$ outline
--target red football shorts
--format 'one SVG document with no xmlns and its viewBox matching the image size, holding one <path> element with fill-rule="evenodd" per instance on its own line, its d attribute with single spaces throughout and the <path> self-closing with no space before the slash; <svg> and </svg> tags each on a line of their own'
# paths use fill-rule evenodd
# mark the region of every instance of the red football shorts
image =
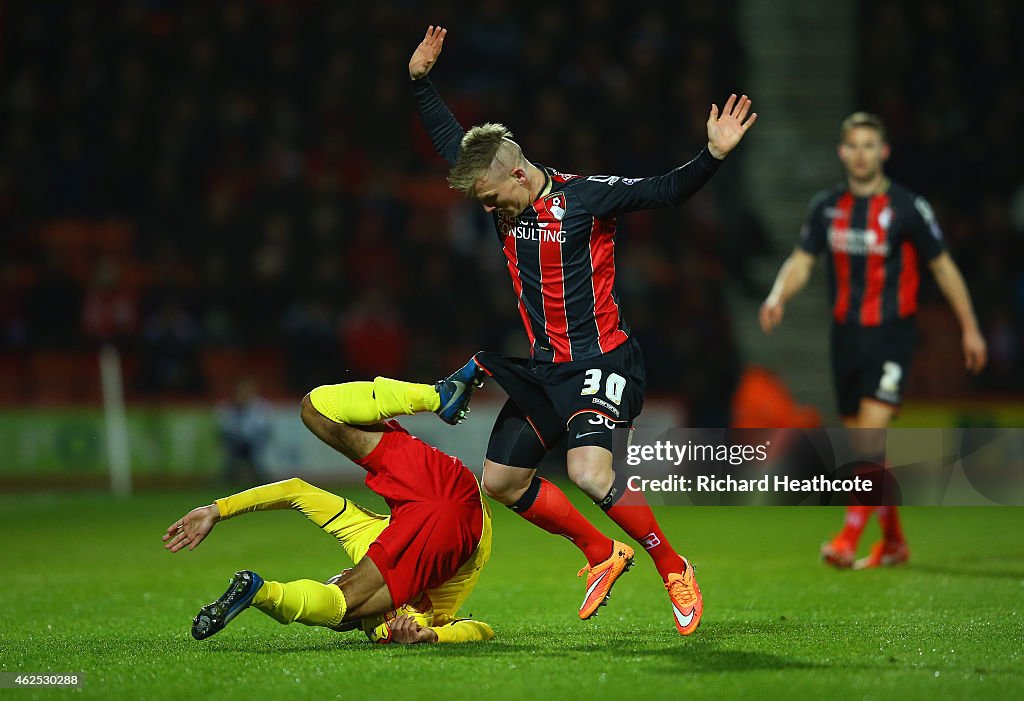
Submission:
<svg viewBox="0 0 1024 701">
<path fill-rule="evenodd" d="M 367 469 L 366 486 L 385 499 L 391 509 L 390 523 L 370 546 L 367 554 L 380 570 L 396 608 L 416 599 L 425 589 L 437 587 L 453 577 L 474 552 L 481 537 L 484 518 L 479 487 L 475 477 L 460 460 L 444 453 L 408 433 L 396 421 L 387 421 L 387 430 L 374 450 L 356 463 Z"/>
</svg>

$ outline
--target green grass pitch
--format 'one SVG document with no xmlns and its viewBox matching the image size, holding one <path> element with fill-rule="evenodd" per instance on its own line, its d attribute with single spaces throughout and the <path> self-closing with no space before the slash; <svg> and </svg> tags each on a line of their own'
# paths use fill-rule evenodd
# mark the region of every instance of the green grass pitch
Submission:
<svg viewBox="0 0 1024 701">
<path fill-rule="evenodd" d="M 211 699 L 250 698 L 369 699 L 461 698 L 486 699 L 837 698 L 1024 698 L 1024 508 L 916 508 L 903 511 L 913 553 L 911 565 L 886 571 L 836 572 L 817 562 L 817 547 L 838 527 L 842 512 L 834 508 L 728 507 L 660 508 L 657 515 L 677 546 L 695 563 L 706 606 L 702 627 L 689 639 L 676 635 L 663 586 L 646 556 L 617 585 L 611 602 L 594 621 L 580 622 L 575 615 L 584 588 L 575 575 L 583 560 L 570 543 L 539 531 L 503 508 L 495 508 L 495 545 L 492 559 L 463 612 L 490 623 L 498 634 L 491 643 L 452 646 L 373 646 L 357 632 L 342 634 L 296 625 L 284 627 L 252 609 L 211 640 L 196 643 L 189 635 L 190 619 L 200 607 L 220 594 L 233 571 L 249 567 L 272 579 L 325 578 L 348 565 L 335 541 L 294 512 L 252 513 L 221 524 L 198 550 L 172 555 L 159 542 L 164 527 L 188 509 L 220 495 L 211 491 L 141 495 L 122 501 L 104 495 L 0 496 L 0 527 L 5 543 L 0 614 L 0 672 L 81 673 L 86 681 L 81 689 L 0 691 L 4 698 Z M 381 500 L 361 489 L 336 490 L 381 510 Z M 610 534 L 611 526 L 592 504 L 580 507 Z M 874 523 L 865 534 L 865 545 L 878 535 Z"/>
</svg>

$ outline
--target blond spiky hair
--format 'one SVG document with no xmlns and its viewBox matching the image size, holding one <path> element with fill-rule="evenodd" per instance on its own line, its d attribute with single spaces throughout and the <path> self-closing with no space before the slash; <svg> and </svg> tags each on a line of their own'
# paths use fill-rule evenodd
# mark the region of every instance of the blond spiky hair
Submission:
<svg viewBox="0 0 1024 701">
<path fill-rule="evenodd" d="M 880 135 L 882 142 L 887 142 L 887 134 L 885 125 L 882 119 L 875 114 L 867 112 L 861 111 L 849 115 L 842 123 L 840 131 L 841 140 L 842 142 L 853 128 L 863 127 L 875 129 Z"/>
<path fill-rule="evenodd" d="M 470 129 L 462 139 L 456 164 L 451 169 L 447 179 L 452 188 L 470 197 L 474 196 L 476 182 L 494 167 L 506 166 L 510 169 L 522 163 L 522 150 L 512 139 L 512 132 L 501 123 L 486 123 Z"/>
</svg>

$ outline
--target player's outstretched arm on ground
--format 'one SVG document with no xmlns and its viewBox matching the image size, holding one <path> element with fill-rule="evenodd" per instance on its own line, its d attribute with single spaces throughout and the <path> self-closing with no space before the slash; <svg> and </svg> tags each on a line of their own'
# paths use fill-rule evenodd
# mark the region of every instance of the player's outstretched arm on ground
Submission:
<svg viewBox="0 0 1024 701">
<path fill-rule="evenodd" d="M 759 320 L 762 330 L 766 333 L 770 333 L 782 320 L 784 315 L 785 303 L 802 289 L 809 279 L 815 260 L 815 256 L 797 247 L 782 265 L 770 293 L 761 306 L 759 312 Z"/>
<path fill-rule="evenodd" d="M 376 536 L 386 519 L 343 497 L 319 488 L 296 476 L 285 480 L 249 489 L 230 496 L 215 500 L 214 505 L 219 510 L 219 520 L 226 520 L 247 512 L 286 509 L 299 511 L 314 524 L 337 539 L 354 563 L 359 562 Z"/>
<path fill-rule="evenodd" d="M 252 488 L 217 500 L 211 505 L 196 508 L 169 526 L 163 537 L 167 549 L 176 552 L 187 545 L 192 549 L 200 543 L 218 522 L 247 512 L 286 509 L 291 509 L 299 511 L 318 526 L 322 527 L 346 507 L 345 499 L 314 486 L 297 477 Z"/>
<path fill-rule="evenodd" d="M 430 25 L 427 30 L 423 39 L 413 52 L 409 62 L 409 75 L 412 80 L 420 80 L 429 73 L 441 52 L 447 29 L 439 26 Z"/>
<path fill-rule="evenodd" d="M 272 510 L 289 509 L 299 511 L 314 523 L 321 527 L 346 507 L 346 499 L 314 486 L 299 478 L 291 478 L 284 480 L 256 487 L 217 500 L 213 503 L 219 510 L 220 520 L 225 520 L 243 513 Z"/>
<path fill-rule="evenodd" d="M 216 504 L 194 508 L 168 527 L 162 539 L 165 543 L 165 548 L 173 552 L 177 552 L 187 546 L 188 550 L 192 550 L 200 544 L 212 530 L 221 517 Z"/>
<path fill-rule="evenodd" d="M 745 95 L 738 97 L 734 94 L 729 97 L 720 115 L 716 104 L 712 104 L 707 124 L 708 148 L 712 156 L 719 160 L 724 159 L 739 143 L 757 119 L 757 113 L 750 114 L 751 100 Z"/>
<path fill-rule="evenodd" d="M 987 363 L 987 345 L 979 329 L 969 292 L 958 267 L 948 253 L 943 252 L 928 264 L 940 289 L 950 305 L 960 324 L 962 332 L 962 346 L 965 358 L 966 369 L 975 374 L 980 373 Z"/>
</svg>

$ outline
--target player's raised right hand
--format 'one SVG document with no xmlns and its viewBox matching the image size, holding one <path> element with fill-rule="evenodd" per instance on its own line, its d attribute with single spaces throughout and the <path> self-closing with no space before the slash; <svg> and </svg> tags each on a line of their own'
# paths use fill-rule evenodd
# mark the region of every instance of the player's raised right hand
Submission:
<svg viewBox="0 0 1024 701">
<path fill-rule="evenodd" d="M 424 38 L 414 51 L 409 62 L 409 73 L 412 80 L 418 80 L 424 77 L 430 72 L 442 49 L 443 43 L 447 30 L 443 27 L 431 25 L 427 30 Z"/>
</svg>

